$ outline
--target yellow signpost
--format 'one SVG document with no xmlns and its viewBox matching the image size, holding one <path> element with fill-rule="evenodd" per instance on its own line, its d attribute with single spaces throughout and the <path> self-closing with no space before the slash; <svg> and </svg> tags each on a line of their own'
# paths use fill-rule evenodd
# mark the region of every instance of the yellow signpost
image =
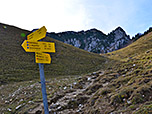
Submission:
<svg viewBox="0 0 152 114">
<path fill-rule="evenodd" d="M 42 91 L 43 101 L 45 114 L 49 114 L 48 105 L 47 99 L 46 88 L 45 82 L 44 71 L 44 66 L 43 62 L 44 63 L 50 64 L 51 62 L 51 58 L 49 54 L 45 53 L 42 52 L 51 52 L 55 53 L 55 43 L 49 42 L 47 42 L 37 41 L 45 37 L 46 35 L 46 31 L 47 31 L 45 27 L 46 26 L 44 26 L 32 33 L 27 36 L 27 40 L 24 41 L 21 46 L 23 47 L 26 52 L 35 52 L 35 59 L 36 63 L 39 63 L 40 76 L 41 84 Z"/>
<path fill-rule="evenodd" d="M 51 63 L 51 59 L 50 54 L 48 54 L 40 52 L 35 52 L 35 59 L 36 63 L 43 63 L 50 64 Z"/>
<path fill-rule="evenodd" d="M 45 26 L 44 26 L 39 29 L 35 31 L 27 36 L 27 40 L 33 41 L 37 41 L 45 37 L 46 35 L 47 28 L 46 30 Z"/>
<path fill-rule="evenodd" d="M 55 43 L 51 42 L 40 42 L 42 41 L 38 42 L 30 41 L 31 40 L 27 41 L 29 40 L 25 40 L 22 45 L 22 46 L 26 52 L 51 52 L 55 53 Z"/>
</svg>

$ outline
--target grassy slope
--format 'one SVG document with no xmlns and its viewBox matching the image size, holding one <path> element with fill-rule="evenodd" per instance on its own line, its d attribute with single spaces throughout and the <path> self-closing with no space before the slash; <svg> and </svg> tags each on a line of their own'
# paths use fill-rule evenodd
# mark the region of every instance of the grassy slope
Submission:
<svg viewBox="0 0 152 114">
<path fill-rule="evenodd" d="M 136 56 L 140 54 L 145 53 L 145 51 L 147 51 L 151 49 L 152 49 L 152 32 L 150 32 L 150 33 L 142 37 L 135 42 L 128 46 L 119 50 L 106 54 L 110 57 L 109 58 L 122 61 L 127 59 L 127 58 Z"/>
<path fill-rule="evenodd" d="M 22 43 L 25 39 L 25 37 L 21 37 L 21 33 L 29 34 L 29 31 L 24 30 L 11 26 L 0 24 L 0 42 L 1 40 L 0 49 L 0 83 L 3 83 L 13 81 L 11 82 L 30 80 L 39 78 L 39 73 L 38 66 L 34 61 L 34 53 L 26 53 L 21 46 Z M 45 40 L 50 41 L 52 41 L 56 43 L 56 52 L 55 54 L 51 54 L 52 58 L 52 64 L 46 65 L 45 66 L 45 74 L 48 78 L 52 76 L 65 75 L 76 75 L 83 74 L 97 70 L 102 67 L 102 63 L 106 60 L 104 58 L 96 54 L 90 53 L 87 52 L 74 47 L 60 42 L 53 39 L 47 37 Z M 7 28 L 4 27 L 6 26 Z"/>
<path fill-rule="evenodd" d="M 61 107 L 61 111 L 66 111 L 66 110 L 70 111 L 69 106 L 70 108 L 71 104 L 74 106 L 73 110 L 77 111 L 80 110 L 80 112 L 87 114 L 143 114 L 151 114 L 152 112 L 152 56 L 152 49 L 151 51 L 152 45 L 151 47 L 152 39 L 152 33 L 149 33 L 141 38 L 137 41 L 127 47 L 117 51 L 106 54 L 104 56 L 108 57 L 108 58 L 113 61 L 106 61 L 109 62 L 105 66 L 108 68 L 103 72 L 105 73 L 100 72 L 100 71 L 83 77 L 78 80 L 78 84 L 74 85 L 79 89 L 83 89 L 83 92 L 78 94 L 78 95 L 71 99 L 67 105 L 63 106 L 63 110 Z M 93 83 L 92 81 L 88 88 L 82 85 L 91 81 L 87 79 L 93 79 Z M 79 107 L 79 103 L 83 105 L 83 107 Z M 68 90 L 67 94 L 68 94 L 66 98 L 68 98 L 69 92 Z M 58 95 L 54 95 L 55 98 Z M 62 102 L 60 103 L 58 104 L 62 104 Z M 84 99 L 86 98 L 87 100 Z"/>
<path fill-rule="evenodd" d="M 100 106 L 104 105 L 101 103 L 101 96 L 104 103 L 105 102 L 107 98 L 110 102 L 110 107 L 112 107 L 111 110 L 105 110 L 105 113 L 109 112 L 118 113 L 124 113 L 128 114 L 133 113 L 142 114 L 146 114 L 152 113 L 152 44 L 152 32 L 142 37 L 138 40 L 132 44 L 122 49 L 106 54 L 104 55 L 107 57 L 115 61 L 115 63 L 109 63 L 108 69 L 107 70 L 104 75 L 100 77 L 98 82 L 103 83 L 108 83 L 108 85 L 104 87 L 99 89 L 94 95 L 92 99 L 96 99 L 96 102 L 94 106 L 88 105 L 91 106 L 91 107 L 89 112 L 93 112 L 92 111 L 91 109 L 95 109 L 94 111 L 100 111 L 99 106 Z M 106 79 L 106 81 L 103 80 Z"/>
</svg>

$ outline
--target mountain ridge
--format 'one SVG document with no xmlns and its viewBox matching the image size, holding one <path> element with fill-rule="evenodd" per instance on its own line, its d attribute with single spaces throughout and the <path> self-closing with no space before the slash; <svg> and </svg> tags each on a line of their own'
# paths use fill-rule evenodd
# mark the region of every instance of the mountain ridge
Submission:
<svg viewBox="0 0 152 114">
<path fill-rule="evenodd" d="M 105 53 L 117 50 L 124 47 L 129 44 L 130 44 L 131 40 L 129 35 L 127 35 L 125 31 L 120 27 L 117 27 L 116 29 L 111 32 L 107 35 L 105 34 L 101 31 L 94 28 L 90 29 L 91 30 L 81 31 L 77 32 L 71 31 L 56 33 L 48 33 L 48 36 L 63 42 L 74 46 L 78 48 L 83 49 L 90 52 L 99 53 Z"/>
</svg>

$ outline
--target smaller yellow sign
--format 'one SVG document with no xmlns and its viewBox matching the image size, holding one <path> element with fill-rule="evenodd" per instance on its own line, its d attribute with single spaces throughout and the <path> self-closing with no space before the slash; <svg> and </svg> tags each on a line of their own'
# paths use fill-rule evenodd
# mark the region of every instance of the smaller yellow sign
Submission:
<svg viewBox="0 0 152 114">
<path fill-rule="evenodd" d="M 35 55 L 35 59 L 36 63 L 43 63 L 50 64 L 51 62 L 51 58 L 49 54 L 44 53 L 40 52 L 36 52 Z"/>
<path fill-rule="evenodd" d="M 43 38 L 45 38 L 47 29 L 46 30 L 45 26 L 44 26 L 39 29 L 33 32 L 27 36 L 27 40 L 33 41 L 37 41 Z"/>
<path fill-rule="evenodd" d="M 37 42 L 25 40 L 24 41 L 22 45 L 22 46 L 26 52 L 51 52 L 55 53 L 55 43 L 49 42 Z"/>
</svg>

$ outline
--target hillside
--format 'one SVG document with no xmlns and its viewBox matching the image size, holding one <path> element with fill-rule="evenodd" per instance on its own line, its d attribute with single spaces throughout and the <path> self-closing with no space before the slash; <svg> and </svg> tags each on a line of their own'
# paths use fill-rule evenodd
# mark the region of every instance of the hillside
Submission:
<svg viewBox="0 0 152 114">
<path fill-rule="evenodd" d="M 152 114 L 152 52 L 151 48 L 152 38 L 152 32 L 150 32 L 139 39 L 128 46 L 119 50 L 111 52 L 106 54 L 98 55 L 84 51 L 69 45 L 53 39 L 47 37 L 44 41 L 52 41 L 56 43 L 56 54 L 51 54 L 52 58 L 52 64 L 48 65 L 45 65 L 45 73 L 47 78 L 46 83 L 47 94 L 50 114 L 54 113 L 59 114 Z M 39 81 L 38 65 L 34 61 L 34 54 L 30 53 L 28 54 L 22 49 L 20 45 L 23 41 L 25 37 L 22 33 L 28 34 L 30 32 L 18 28 L 6 25 L 1 24 L 0 29 L 1 33 L 0 34 L 1 43 L 3 48 L 0 48 L 1 53 L 0 54 L 1 59 L 0 68 L 0 77 L 1 81 L 0 92 L 0 112 L 8 114 L 12 113 L 16 113 L 23 114 L 21 113 L 34 114 L 41 114 L 43 111 L 41 91 L 41 85 Z M 7 83 L 9 82 L 16 82 L 14 83 Z"/>
<path fill-rule="evenodd" d="M 124 47 L 128 45 L 131 41 L 130 36 L 126 34 L 126 33 L 121 27 L 117 27 L 116 29 L 111 32 L 107 35 L 105 34 L 101 31 L 94 28 L 86 31 L 80 31 L 78 32 L 70 31 L 58 33 L 48 33 L 48 36 L 63 42 L 85 50 L 90 52 L 99 53 L 105 53 L 114 51 Z"/>
<path fill-rule="evenodd" d="M 107 54 L 109 57 L 109 58 L 117 60 L 123 60 L 127 59 L 126 60 L 130 58 L 132 58 L 139 55 L 143 54 L 147 51 L 148 51 L 150 52 L 152 48 L 152 44 L 151 46 L 152 40 L 152 32 L 149 33 L 143 36 L 135 42 L 128 46 L 124 48 L 117 51 L 112 52 Z"/>
<path fill-rule="evenodd" d="M 152 49 L 151 51 L 152 46 L 150 45 L 152 41 L 152 31 L 132 44 L 120 50 L 116 51 L 104 55 L 102 55 L 111 59 L 106 66 L 107 68 L 106 70 L 100 69 L 102 70 L 87 75 L 80 78 L 70 89 L 61 91 L 52 96 L 49 102 L 51 113 L 55 112 L 63 114 L 69 114 L 73 113 L 84 114 L 151 114 L 152 112 L 152 60 L 151 62 L 152 56 Z M 36 112 L 41 111 L 38 108 Z"/>
<path fill-rule="evenodd" d="M 31 32 L 22 29 L 16 28 L 17 27 L 1 24 L 0 25 L 0 39 L 1 43 L 0 47 L 0 60 L 1 58 L 0 65 L 0 84 L 11 82 L 31 80 L 35 79 L 39 79 L 39 72 L 38 65 L 35 63 L 34 58 L 34 53 L 26 53 L 21 46 L 22 42 L 26 39 L 25 35 L 29 34 Z M 51 54 L 52 58 L 52 64 L 46 65 L 45 66 L 45 76 L 49 78 L 53 76 L 64 75 L 74 75 L 85 74 L 101 68 L 103 63 L 105 62 L 105 58 L 102 57 L 96 54 L 90 53 L 86 52 L 88 51 L 81 50 L 72 46 L 50 38 L 51 37 L 48 37 L 44 39 L 47 41 L 55 42 L 56 46 L 56 52 L 55 54 Z"/>
</svg>

